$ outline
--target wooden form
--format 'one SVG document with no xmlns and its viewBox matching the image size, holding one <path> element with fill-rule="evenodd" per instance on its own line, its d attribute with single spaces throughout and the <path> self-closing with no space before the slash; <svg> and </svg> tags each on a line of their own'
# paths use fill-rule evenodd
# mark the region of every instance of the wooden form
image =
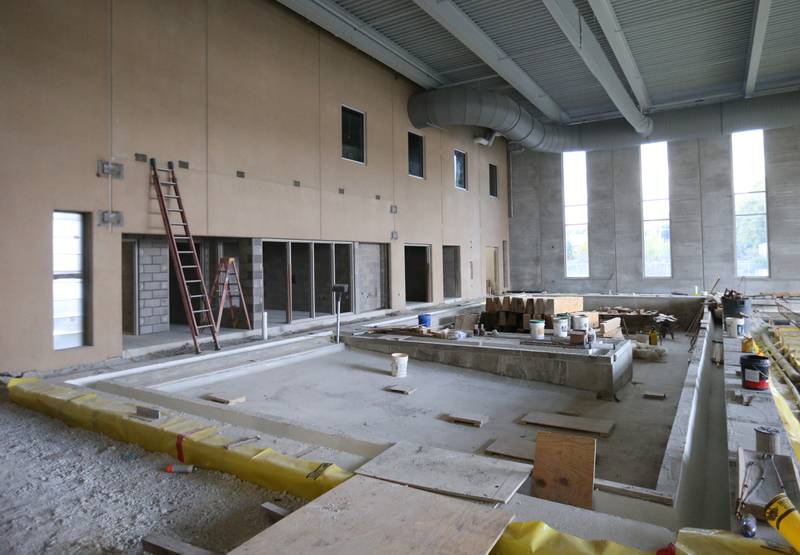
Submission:
<svg viewBox="0 0 800 555">
<path fill-rule="evenodd" d="M 556 314 L 583 312 L 583 297 L 577 296 L 539 296 L 522 295 L 510 297 L 488 297 L 485 302 L 485 311 L 481 316 L 480 322 L 488 331 L 495 330 L 507 332 L 528 331 L 530 326 L 530 320 L 536 319 L 544 320 L 548 328 L 552 328 L 552 316 Z M 595 314 L 594 319 L 598 319 Z"/>
<path fill-rule="evenodd" d="M 211 401 L 222 404 L 228 405 L 232 405 L 246 402 L 246 396 L 231 397 L 219 394 L 213 394 L 209 393 L 204 396 L 205 399 Z"/>
<path fill-rule="evenodd" d="M 354 476 L 281 520 L 232 551 L 230 555 L 339 554 L 345 555 L 375 553 L 387 555 L 442 553 L 457 553 L 465 555 L 487 555 L 515 515 L 506 511 L 484 507 L 478 504 L 360 476 Z"/>
<path fill-rule="evenodd" d="M 292 513 L 289 510 L 270 502 L 264 502 L 261 506 L 267 516 L 272 523 L 277 522 Z"/>
<path fill-rule="evenodd" d="M 568 429 L 591 433 L 606 437 L 610 435 L 615 423 L 614 421 L 599 419 L 591 419 L 560 414 L 532 411 L 521 418 L 523 423 L 559 428 Z"/>
<path fill-rule="evenodd" d="M 399 385 L 392 385 L 385 388 L 386 391 L 400 394 L 409 395 L 413 394 L 417 389 L 416 387 L 410 387 Z"/>
<path fill-rule="evenodd" d="M 588 509 L 593 509 L 592 498 L 594 487 L 596 440 L 585 436 L 574 436 L 551 432 L 538 432 L 536 438 L 536 463 L 533 470 L 532 481 L 532 496 Z"/>
<path fill-rule="evenodd" d="M 142 539 L 142 548 L 145 553 L 149 553 L 155 555 L 216 555 L 211 551 L 196 547 L 190 544 L 169 536 L 162 534 L 150 534 Z"/>
<path fill-rule="evenodd" d="M 531 440 L 516 437 L 505 436 L 496 439 L 484 449 L 488 453 L 525 461 L 534 462 L 535 448 L 535 442 Z"/>
<path fill-rule="evenodd" d="M 445 416 L 451 422 L 465 424 L 480 428 L 489 420 L 489 416 L 473 413 L 451 413 Z"/>
<path fill-rule="evenodd" d="M 354 471 L 357 474 L 408 485 L 438 493 L 443 493 L 486 502 L 495 502 L 507 503 L 526 479 L 531 471 L 531 465 L 431 447 L 399 442 Z"/>
</svg>

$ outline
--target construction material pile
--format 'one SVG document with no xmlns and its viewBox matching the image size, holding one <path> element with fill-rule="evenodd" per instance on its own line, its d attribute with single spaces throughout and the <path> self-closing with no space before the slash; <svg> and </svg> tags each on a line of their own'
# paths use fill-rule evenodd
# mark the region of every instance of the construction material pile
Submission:
<svg viewBox="0 0 800 555">
<path fill-rule="evenodd" d="M 481 315 L 480 322 L 487 331 L 515 332 L 528 333 L 531 320 L 544 320 L 546 329 L 552 329 L 552 318 L 557 314 L 561 314 L 583 312 L 583 297 L 575 296 L 526 296 L 502 297 L 491 297 L 486 299 L 485 310 Z M 594 327 L 598 324 L 595 320 Z"/>
</svg>

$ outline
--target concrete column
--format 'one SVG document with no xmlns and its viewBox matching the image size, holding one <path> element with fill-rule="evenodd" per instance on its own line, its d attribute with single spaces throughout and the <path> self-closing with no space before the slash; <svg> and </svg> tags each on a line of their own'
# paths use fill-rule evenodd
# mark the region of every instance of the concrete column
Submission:
<svg viewBox="0 0 800 555">
<path fill-rule="evenodd" d="M 239 243 L 240 263 L 239 269 L 243 295 L 253 328 L 260 331 L 262 324 L 264 307 L 263 302 L 264 291 L 263 286 L 263 261 L 262 240 L 258 238 L 241 239 Z"/>
<path fill-rule="evenodd" d="M 169 251 L 166 237 L 148 236 L 138 238 L 138 309 L 139 331 L 140 335 L 169 331 Z"/>
<path fill-rule="evenodd" d="M 513 205 L 513 215 L 509 220 L 510 262 L 510 287 L 517 290 L 521 289 L 534 290 L 541 289 L 541 278 L 540 267 L 541 263 L 539 206 L 540 201 L 538 188 L 539 184 L 539 158 L 536 152 L 524 151 L 511 154 L 511 179 L 513 183 L 511 201 Z"/>
</svg>

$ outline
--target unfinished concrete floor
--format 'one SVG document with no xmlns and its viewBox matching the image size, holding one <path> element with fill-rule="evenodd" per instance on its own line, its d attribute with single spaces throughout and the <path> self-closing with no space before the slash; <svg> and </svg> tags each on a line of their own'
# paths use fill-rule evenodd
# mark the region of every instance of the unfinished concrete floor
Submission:
<svg viewBox="0 0 800 555">
<path fill-rule="evenodd" d="M 163 469 L 175 460 L 163 453 L 150 453 L 134 445 L 118 442 L 100 434 L 68 427 L 62 422 L 28 410 L 5 400 L 0 400 L 0 420 L 3 424 L 0 445 L 2 460 L 0 467 L 0 553 L 11 555 L 37 553 L 67 554 L 141 553 L 140 539 L 150 533 L 163 533 L 216 552 L 227 552 L 270 525 L 259 505 L 268 500 L 292 510 L 300 506 L 301 502 L 283 493 L 269 491 L 220 472 L 198 470 L 191 474 L 167 474 Z"/>
<path fill-rule="evenodd" d="M 199 400 L 210 393 L 247 397 L 247 402 L 236 406 L 236 410 L 290 421 L 308 428 L 378 443 L 400 440 L 467 452 L 481 453 L 490 442 L 503 435 L 534 439 L 538 427 L 517 423 L 520 417 L 532 410 L 552 412 L 571 411 L 584 417 L 615 420 L 616 426 L 609 438 L 598 438 L 597 477 L 644 487 L 655 487 L 687 367 L 687 341 L 680 335 L 664 343 L 669 355 L 664 363 L 634 361 L 634 382 L 618 393 L 619 402 L 598 401 L 592 393 L 559 386 L 502 377 L 477 371 L 412 360 L 409 365 L 409 377 L 402 379 L 392 378 L 389 372 L 389 360 L 385 355 L 351 349 L 296 361 L 235 378 L 198 385 L 187 382 L 186 387 L 170 389 L 170 395 Z M 443 415 L 455 411 L 486 414 L 490 420 L 481 429 L 447 422 Z M 130 386 L 159 388 L 158 382 L 165 378 L 154 373 L 115 380 Z M 398 383 L 418 389 L 410 396 L 386 392 L 383 387 Z M 641 397 L 645 391 L 666 393 L 666 401 L 648 400 Z"/>
</svg>

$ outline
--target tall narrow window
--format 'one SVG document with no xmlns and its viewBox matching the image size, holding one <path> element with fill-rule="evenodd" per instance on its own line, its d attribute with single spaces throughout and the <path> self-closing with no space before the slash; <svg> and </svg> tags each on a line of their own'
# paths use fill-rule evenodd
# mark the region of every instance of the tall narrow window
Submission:
<svg viewBox="0 0 800 555">
<path fill-rule="evenodd" d="M 582 151 L 567 152 L 562 155 L 564 215 L 565 258 L 565 275 L 569 278 L 589 277 L 588 206 L 587 174 L 586 169 L 586 153 Z"/>
<path fill-rule="evenodd" d="M 497 166 L 493 164 L 489 164 L 489 196 L 494 198 L 498 198 L 498 185 Z"/>
<path fill-rule="evenodd" d="M 753 130 L 732 134 L 732 160 L 735 215 L 736 260 L 737 276 L 746 277 L 765 277 L 769 275 L 769 265 L 764 147 L 762 130 Z"/>
<path fill-rule="evenodd" d="M 365 117 L 364 113 L 342 106 L 342 157 L 346 159 L 365 164 Z"/>
<path fill-rule="evenodd" d="M 454 164 L 455 186 L 460 189 L 466 190 L 468 189 L 467 172 L 466 153 L 459 150 L 454 150 Z"/>
<path fill-rule="evenodd" d="M 57 350 L 81 346 L 86 344 L 86 319 L 85 312 L 86 302 L 84 217 L 81 213 L 65 212 L 54 212 L 52 221 L 53 253 L 53 280 L 52 284 L 53 302 L 53 348 Z"/>
<path fill-rule="evenodd" d="M 671 250 L 670 227 L 668 146 L 666 142 L 659 142 L 641 145 L 641 181 L 642 201 L 644 277 L 671 277 Z"/>
<path fill-rule="evenodd" d="M 408 172 L 410 176 L 421 178 L 425 178 L 424 171 L 424 139 L 422 136 L 409 132 L 408 135 Z"/>
</svg>

